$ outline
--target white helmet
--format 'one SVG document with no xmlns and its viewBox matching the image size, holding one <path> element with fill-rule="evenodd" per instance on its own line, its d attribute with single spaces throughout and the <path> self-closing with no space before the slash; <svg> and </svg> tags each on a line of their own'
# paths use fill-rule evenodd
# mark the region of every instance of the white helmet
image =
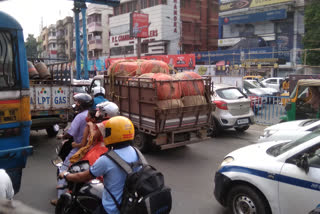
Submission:
<svg viewBox="0 0 320 214">
<path fill-rule="evenodd" d="M 100 86 L 97 86 L 93 88 L 93 96 L 95 96 L 99 94 L 103 94 L 104 97 L 105 93 L 105 89 L 104 88 Z"/>
<path fill-rule="evenodd" d="M 96 106 L 97 110 L 96 117 L 101 117 L 105 118 L 107 117 L 109 118 L 120 115 L 119 111 L 119 107 L 114 103 L 109 101 L 105 101 L 105 102 L 100 103 Z"/>
</svg>

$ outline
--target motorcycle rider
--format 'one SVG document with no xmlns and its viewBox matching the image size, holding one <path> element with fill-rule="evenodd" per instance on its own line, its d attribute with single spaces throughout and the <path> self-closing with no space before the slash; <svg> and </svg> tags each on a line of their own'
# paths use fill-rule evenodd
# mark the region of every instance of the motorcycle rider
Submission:
<svg viewBox="0 0 320 214">
<path fill-rule="evenodd" d="M 119 109 L 116 104 L 112 102 L 107 101 L 97 105 L 97 110 L 89 110 L 86 131 L 87 129 L 87 133 L 85 132 L 82 140 L 82 144 L 80 148 L 75 155 L 70 158 L 70 163 L 74 163 L 80 160 L 80 159 L 85 160 L 89 160 L 91 166 L 101 154 L 107 152 L 106 148 L 100 148 L 100 143 L 103 142 L 104 130 L 104 125 L 107 119 L 110 119 L 111 117 L 119 115 Z M 90 112 L 96 111 L 95 115 L 90 115 L 89 117 Z M 102 121 L 103 119 L 105 122 L 98 123 L 98 121 Z"/>
<path fill-rule="evenodd" d="M 108 101 L 105 97 L 105 90 L 104 88 L 100 86 L 97 86 L 93 88 L 93 92 L 94 100 L 92 107 L 94 109 L 95 109 L 97 104 L 107 101 Z"/>
<path fill-rule="evenodd" d="M 110 195 L 106 189 L 108 189 L 118 202 L 120 204 L 122 199 L 123 189 L 125 182 L 126 177 L 126 173 L 115 163 L 106 156 L 106 155 L 102 155 L 88 170 L 83 172 L 72 174 L 65 172 L 60 173 L 58 177 L 74 182 L 86 182 L 94 178 L 102 175 L 103 177 L 104 189 L 102 197 L 102 205 L 96 209 L 94 213 L 98 214 L 99 213 L 118 214 L 119 211 L 116 205 Z M 104 138 L 104 142 L 105 146 L 109 149 L 113 149 L 118 155 L 128 163 L 132 163 L 138 161 L 138 156 L 134 149 L 131 145 L 134 138 L 134 127 L 132 123 L 128 118 L 121 116 L 116 116 L 111 118 L 105 123 Z"/>
<path fill-rule="evenodd" d="M 92 105 L 93 101 L 92 97 L 88 94 L 84 93 L 79 93 L 74 96 L 74 100 L 76 105 L 77 110 L 79 110 L 79 112 L 76 116 L 72 122 L 70 127 L 67 132 L 63 135 L 62 139 L 72 139 L 73 137 L 73 142 L 77 143 L 75 144 L 80 144 L 82 140 L 84 131 L 86 126 L 86 118 L 88 114 L 88 109 L 90 109 Z M 70 164 L 69 160 L 71 156 L 75 154 L 78 150 L 79 148 L 74 144 L 75 145 L 69 144 L 72 146 L 71 150 L 67 156 L 66 157 L 62 165 L 59 169 L 60 172 L 67 170 Z M 64 179 L 60 179 L 59 181 L 58 179 L 58 186 L 62 186 L 66 183 Z M 49 202 L 53 205 L 57 205 L 57 199 L 54 199 Z M 60 196 L 64 191 L 65 190 L 58 190 L 58 199 Z"/>
</svg>

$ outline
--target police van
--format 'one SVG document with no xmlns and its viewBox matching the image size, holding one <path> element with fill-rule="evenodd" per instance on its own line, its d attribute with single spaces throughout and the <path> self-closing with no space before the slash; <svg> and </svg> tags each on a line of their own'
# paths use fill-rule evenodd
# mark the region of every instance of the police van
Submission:
<svg viewBox="0 0 320 214">
<path fill-rule="evenodd" d="M 228 208 L 234 213 L 248 213 L 263 214 L 267 213 L 282 214 L 297 214 L 308 213 L 320 204 L 320 131 L 315 131 L 307 135 L 294 141 L 275 141 L 255 144 L 241 148 L 232 152 L 225 157 L 221 165 L 215 175 L 215 185 L 214 194 L 219 203 Z"/>
</svg>

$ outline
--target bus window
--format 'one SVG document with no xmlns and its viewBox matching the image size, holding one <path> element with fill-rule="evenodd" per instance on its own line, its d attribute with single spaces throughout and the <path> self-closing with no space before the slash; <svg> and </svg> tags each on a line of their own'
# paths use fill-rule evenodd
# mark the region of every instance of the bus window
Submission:
<svg viewBox="0 0 320 214">
<path fill-rule="evenodd" d="M 11 36 L 8 32 L 4 31 L 0 31 L 0 90 L 9 89 L 17 85 L 17 80 L 15 71 L 14 60 L 15 57 L 13 51 L 13 41 Z"/>
</svg>

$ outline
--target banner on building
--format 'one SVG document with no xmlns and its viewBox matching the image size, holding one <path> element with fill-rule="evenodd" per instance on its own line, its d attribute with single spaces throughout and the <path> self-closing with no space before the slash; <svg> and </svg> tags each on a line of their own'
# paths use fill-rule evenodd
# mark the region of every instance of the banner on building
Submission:
<svg viewBox="0 0 320 214">
<path fill-rule="evenodd" d="M 131 37 L 142 38 L 147 38 L 148 36 L 149 19 L 149 15 L 147 14 L 132 12 L 130 15 L 130 35 Z"/>
<path fill-rule="evenodd" d="M 237 10 L 241 9 L 258 7 L 265 6 L 282 3 L 293 2 L 293 0 L 226 0 L 221 0 L 219 10 L 220 12 L 224 12 L 228 11 Z"/>
<path fill-rule="evenodd" d="M 280 10 L 275 10 L 257 13 L 243 15 L 233 16 L 228 17 L 220 18 L 222 23 L 225 25 L 232 24 L 236 24 L 253 23 L 260 22 L 268 20 L 276 20 L 283 19 L 287 18 L 287 14 L 286 9 L 278 9 Z"/>
</svg>

